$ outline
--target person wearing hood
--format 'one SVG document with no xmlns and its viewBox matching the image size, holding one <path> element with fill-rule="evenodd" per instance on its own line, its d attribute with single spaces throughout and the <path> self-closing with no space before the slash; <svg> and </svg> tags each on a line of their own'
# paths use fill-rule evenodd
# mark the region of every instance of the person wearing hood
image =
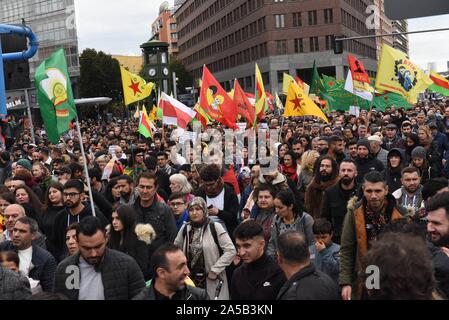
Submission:
<svg viewBox="0 0 449 320">
<path fill-rule="evenodd" d="M 64 186 L 63 193 L 63 197 L 65 208 L 59 212 L 57 214 L 54 221 L 53 235 L 51 240 L 55 251 L 55 258 L 58 260 L 66 256 L 65 233 L 66 228 L 75 222 L 79 222 L 87 217 L 94 215 L 89 201 L 85 202 L 82 201 L 84 194 L 84 186 L 82 182 L 78 180 L 69 180 Z M 108 221 L 100 210 L 95 206 L 95 215 L 106 228 Z"/>
<path fill-rule="evenodd" d="M 112 227 L 109 236 L 108 243 L 108 247 L 122 252 L 127 254 L 135 259 L 143 273 L 145 280 L 150 279 L 149 256 L 149 250 L 147 246 L 153 241 L 156 235 L 153 227 L 149 224 L 136 224 L 137 216 L 131 205 L 120 205 L 112 214 Z"/>
<path fill-rule="evenodd" d="M 384 177 L 386 182 L 389 189 L 395 191 L 401 187 L 401 172 L 405 165 L 404 160 L 405 156 L 402 150 L 397 148 L 393 148 L 388 152 L 387 161 L 387 165 L 384 172 Z"/>
<path fill-rule="evenodd" d="M 393 192 L 392 194 L 397 201 L 398 205 L 402 206 L 408 210 L 411 216 L 415 216 L 419 212 L 421 208 L 424 208 L 424 204 L 422 195 L 422 191 L 423 187 L 421 184 L 421 180 L 418 169 L 414 167 L 408 167 L 403 169 L 401 173 L 401 182 L 402 186 L 398 189 Z"/>
<path fill-rule="evenodd" d="M 190 277 L 197 287 L 206 289 L 209 296 L 218 298 L 220 300 L 229 300 L 229 293 L 228 282 L 225 268 L 232 263 L 236 255 L 236 250 L 232 241 L 228 233 L 220 223 L 210 220 L 206 201 L 200 197 L 196 197 L 189 203 L 188 208 L 190 221 L 185 224 L 179 231 L 174 242 L 178 246 L 182 249 L 187 258 L 188 266 L 190 270 Z"/>
<path fill-rule="evenodd" d="M 382 172 L 384 169 L 383 163 L 372 155 L 371 150 L 370 142 L 366 139 L 360 139 L 357 143 L 357 155 L 356 162 L 358 175 L 357 176 L 357 183 L 360 184 L 363 182 L 363 179 L 366 174 L 371 171 L 375 171 Z"/>
</svg>

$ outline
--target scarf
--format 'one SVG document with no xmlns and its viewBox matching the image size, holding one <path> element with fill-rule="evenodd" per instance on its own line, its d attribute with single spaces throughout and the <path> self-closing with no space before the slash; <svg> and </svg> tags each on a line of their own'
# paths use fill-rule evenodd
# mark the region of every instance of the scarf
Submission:
<svg viewBox="0 0 449 320">
<path fill-rule="evenodd" d="M 373 210 L 366 204 L 365 207 L 366 221 L 365 219 L 368 241 L 369 244 L 371 240 L 376 240 L 380 232 L 387 223 L 385 216 L 385 212 L 389 201 L 385 200 L 381 210 L 376 212 Z"/>
</svg>

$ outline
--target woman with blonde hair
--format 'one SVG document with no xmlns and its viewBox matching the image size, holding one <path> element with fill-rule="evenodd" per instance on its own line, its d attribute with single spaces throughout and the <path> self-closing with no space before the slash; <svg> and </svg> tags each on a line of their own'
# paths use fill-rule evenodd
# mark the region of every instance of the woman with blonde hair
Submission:
<svg viewBox="0 0 449 320">
<path fill-rule="evenodd" d="M 305 196 L 305 191 L 308 184 L 312 181 L 315 162 L 319 158 L 320 154 L 314 150 L 311 150 L 304 152 L 301 158 L 301 166 L 300 173 L 298 177 L 297 187 L 299 194 L 299 200 L 303 203 Z"/>
<path fill-rule="evenodd" d="M 177 173 L 170 176 L 169 180 L 170 182 L 170 188 L 172 193 L 178 192 L 183 194 L 186 198 L 187 203 L 191 201 L 194 197 L 192 193 L 193 189 L 191 185 L 188 181 L 186 177 L 182 174 Z"/>
</svg>

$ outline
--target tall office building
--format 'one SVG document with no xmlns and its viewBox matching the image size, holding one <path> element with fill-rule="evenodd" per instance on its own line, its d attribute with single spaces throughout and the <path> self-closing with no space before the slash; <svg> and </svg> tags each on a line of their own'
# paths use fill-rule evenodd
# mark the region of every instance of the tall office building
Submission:
<svg viewBox="0 0 449 320">
<path fill-rule="evenodd" d="M 63 47 L 66 56 L 69 74 L 71 78 L 73 90 L 77 93 L 77 83 L 80 73 L 78 54 L 78 49 L 77 34 L 75 20 L 75 11 L 74 0 L 0 0 L 0 22 L 8 24 L 21 24 L 24 18 L 26 25 L 30 26 L 39 39 L 39 49 L 35 56 L 29 60 L 30 80 L 34 84 L 34 75 L 37 67 L 57 49 Z"/>
<path fill-rule="evenodd" d="M 160 5 L 158 17 L 153 21 L 152 26 L 152 38 L 165 42 L 169 44 L 168 50 L 170 55 L 177 57 L 178 51 L 178 40 L 177 25 L 176 20 L 173 14 L 175 9 L 180 7 L 182 3 L 176 0 L 174 8 L 170 8 L 169 3 L 166 1 Z"/>
<path fill-rule="evenodd" d="M 370 75 L 374 76 L 377 69 L 377 54 L 380 44 L 374 38 L 345 41 L 343 45 L 344 53 L 336 56 L 333 51 L 333 36 L 349 37 L 375 35 L 379 30 L 367 28 L 368 15 L 366 11 L 368 5 L 381 5 L 380 0 L 219 0 L 212 1 L 200 0 L 186 0 L 176 11 L 175 16 L 178 26 L 178 36 L 179 58 L 198 80 L 202 74 L 202 66 L 206 64 L 226 89 L 232 88 L 232 79 L 237 78 L 245 90 L 254 90 L 254 63 L 258 62 L 266 88 L 272 92 L 280 92 L 282 84 L 282 72 L 288 72 L 292 75 L 298 75 L 306 81 L 311 80 L 311 69 L 315 60 L 319 72 L 343 79 L 348 69 L 347 54 L 352 53 L 361 59 Z M 382 24 L 385 32 L 393 32 L 391 22 L 384 17 Z"/>
</svg>

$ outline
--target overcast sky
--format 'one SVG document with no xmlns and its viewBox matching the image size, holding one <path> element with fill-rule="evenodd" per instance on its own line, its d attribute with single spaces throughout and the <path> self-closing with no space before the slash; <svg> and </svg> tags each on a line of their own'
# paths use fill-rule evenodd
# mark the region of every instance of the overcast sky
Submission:
<svg viewBox="0 0 449 320">
<path fill-rule="evenodd" d="M 160 0 L 75 0 L 77 24 L 80 52 L 86 48 L 92 48 L 111 54 L 137 55 L 141 52 L 139 46 L 151 37 L 151 24 L 158 15 Z M 449 59 L 449 31 L 409 35 L 411 59 L 423 67 L 429 62 L 437 62 L 437 71 L 447 71 L 446 63 Z M 436 16 L 409 20 L 409 31 L 449 27 L 449 15 Z M 167 1 L 172 5 L 174 0 Z"/>
</svg>

